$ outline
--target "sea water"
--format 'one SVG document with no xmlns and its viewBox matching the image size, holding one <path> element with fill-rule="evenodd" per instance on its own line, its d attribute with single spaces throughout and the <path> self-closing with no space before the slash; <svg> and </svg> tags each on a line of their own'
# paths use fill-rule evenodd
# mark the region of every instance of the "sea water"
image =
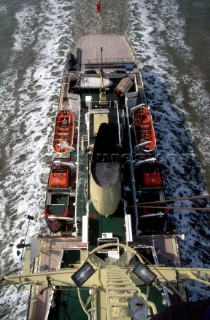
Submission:
<svg viewBox="0 0 210 320">
<path fill-rule="evenodd" d="M 210 4 L 208 0 L 114 0 L 102 0 L 102 13 L 97 15 L 95 0 L 0 0 L 0 121 L 1 125 L 0 138 L 0 224 L 1 274 L 7 275 L 17 271 L 20 266 L 14 263 L 11 246 L 18 237 L 24 236 L 28 225 L 27 214 L 34 216 L 35 220 L 29 223 L 29 235 L 48 234 L 43 215 L 46 187 L 51 161 L 54 155 L 52 144 L 55 116 L 58 110 L 59 94 L 64 63 L 67 49 L 73 47 L 78 37 L 86 33 L 115 33 L 126 34 L 140 61 L 148 100 L 154 119 L 154 125 L 157 137 L 157 157 L 162 169 L 167 198 L 178 198 L 208 194 L 210 189 L 210 128 L 209 124 L 210 102 L 210 26 L 208 19 L 210 12 Z M 182 210 L 170 211 L 170 218 L 175 223 L 178 234 L 185 233 L 185 240 L 180 242 L 181 255 L 184 266 L 197 267 L 209 267 L 209 213 L 204 211 Z M 0 319 L 25 319 L 29 291 L 27 287 L 20 288 L 8 287 L 0 292 Z M 203 286 L 192 287 L 193 299 L 208 297 L 208 289 Z M 175 204 L 176 207 L 208 206 L 208 202 L 204 201 L 195 202 L 178 200 Z"/>
</svg>

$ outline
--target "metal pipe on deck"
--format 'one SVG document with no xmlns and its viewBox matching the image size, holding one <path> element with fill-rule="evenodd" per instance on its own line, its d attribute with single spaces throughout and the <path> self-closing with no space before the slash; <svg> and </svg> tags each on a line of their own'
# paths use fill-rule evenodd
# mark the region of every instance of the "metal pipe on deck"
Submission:
<svg viewBox="0 0 210 320">
<path fill-rule="evenodd" d="M 119 109 L 117 101 L 114 101 L 114 104 L 117 109 L 117 116 L 118 128 L 119 142 L 119 146 L 123 145 L 122 144 L 121 131 L 120 121 L 119 114 Z"/>
<path fill-rule="evenodd" d="M 132 188 L 133 204 L 134 211 L 135 215 L 136 223 L 135 230 L 137 235 L 138 233 L 138 223 L 139 223 L 137 206 L 136 191 L 135 181 L 134 170 L 134 164 L 133 153 L 131 135 L 129 121 L 129 116 L 127 98 L 126 96 L 125 101 L 126 113 L 128 129 L 129 144 L 130 150 L 130 156 L 129 154 L 130 160 L 130 171 Z"/>
<path fill-rule="evenodd" d="M 78 201 L 78 197 L 79 179 L 79 172 L 80 168 L 79 163 L 80 151 L 79 153 L 80 147 L 80 124 L 81 108 L 81 104 L 79 109 L 78 116 L 78 124 L 77 141 L 77 163 L 76 180 L 76 186 L 75 203 L 75 235 L 77 238 L 78 232 L 77 220 L 78 212 L 77 213 L 78 208 L 77 205 Z"/>
</svg>

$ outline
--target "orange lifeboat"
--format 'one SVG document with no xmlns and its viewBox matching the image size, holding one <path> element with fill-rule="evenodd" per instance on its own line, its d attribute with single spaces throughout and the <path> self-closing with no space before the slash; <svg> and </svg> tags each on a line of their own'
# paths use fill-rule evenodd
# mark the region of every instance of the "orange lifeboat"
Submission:
<svg viewBox="0 0 210 320">
<path fill-rule="evenodd" d="M 162 180 L 161 175 L 159 170 L 153 170 L 155 171 L 148 172 L 144 171 L 143 174 L 143 186 L 146 188 L 153 188 L 162 187 Z"/>
<path fill-rule="evenodd" d="M 66 111 L 62 110 L 57 114 L 56 118 L 56 122 L 55 129 L 53 146 L 55 151 L 59 153 L 61 153 L 69 151 L 69 147 L 71 147 L 73 143 L 74 131 L 74 116 L 72 112 L 70 111 Z"/>
<path fill-rule="evenodd" d="M 71 169 L 68 165 L 69 161 L 68 159 L 58 158 L 53 161 L 49 177 L 46 198 L 44 214 L 47 224 L 51 232 L 55 233 L 65 228 L 65 226 L 69 225 L 73 223 L 74 211 L 72 203 L 73 199 L 71 199 L 70 190 L 75 187 L 74 184 L 75 178 L 73 173 Z M 60 164 L 55 163 L 60 161 Z"/>
<path fill-rule="evenodd" d="M 139 106 L 133 108 L 133 117 L 134 131 L 137 145 L 141 144 L 140 145 L 142 150 L 146 152 L 151 152 L 156 146 L 156 139 L 153 124 L 152 116 L 149 110 L 149 109 L 144 106 L 139 105 Z"/>
<path fill-rule="evenodd" d="M 57 171 L 52 172 L 52 171 L 50 172 L 49 181 L 49 188 L 68 188 L 69 184 L 69 169 L 67 168 L 62 172 L 55 172 Z"/>
<path fill-rule="evenodd" d="M 142 194 L 145 204 L 147 203 L 145 202 L 151 202 L 156 201 L 155 206 L 158 206 L 157 207 L 161 204 L 161 200 L 165 200 L 165 197 L 163 183 L 161 175 L 160 169 L 157 163 L 152 163 L 154 164 L 149 164 L 143 165 L 141 170 L 142 172 Z M 144 207 L 144 214 L 149 214 L 161 211 L 157 208 L 153 209 Z M 163 214 L 166 215 L 168 214 L 168 208 L 164 208 L 166 209 L 163 209 Z M 160 201 L 160 203 L 157 202 Z"/>
</svg>

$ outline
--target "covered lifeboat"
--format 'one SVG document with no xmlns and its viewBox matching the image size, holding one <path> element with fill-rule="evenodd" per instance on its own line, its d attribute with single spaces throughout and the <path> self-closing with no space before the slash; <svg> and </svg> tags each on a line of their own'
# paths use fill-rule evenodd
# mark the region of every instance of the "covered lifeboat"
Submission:
<svg viewBox="0 0 210 320">
<path fill-rule="evenodd" d="M 64 229 L 68 225 L 73 223 L 74 211 L 73 203 L 74 193 L 75 169 L 74 165 L 70 163 L 68 159 L 59 158 L 54 160 L 52 164 L 48 182 L 44 214 L 47 224 L 51 232 L 55 233 Z"/>
<path fill-rule="evenodd" d="M 134 132 L 137 146 L 138 145 L 140 145 L 142 151 L 146 152 L 150 152 L 153 151 L 156 146 L 156 138 L 154 129 L 152 116 L 150 111 L 148 107 L 147 109 L 144 104 L 142 106 L 142 104 L 135 107 L 130 110 L 133 116 L 133 120 Z"/>
<path fill-rule="evenodd" d="M 152 163 L 145 163 L 140 165 L 136 172 L 136 188 L 139 195 L 138 200 L 139 227 L 140 231 L 142 229 L 146 233 L 151 234 L 159 231 L 164 229 L 165 222 L 168 214 L 168 208 L 164 206 L 166 198 L 159 164 L 156 162 Z"/>
<path fill-rule="evenodd" d="M 60 110 L 56 117 L 56 121 L 55 128 L 53 146 L 55 151 L 59 153 L 69 152 L 69 146 L 70 148 L 73 144 L 74 132 L 74 115 L 72 111 L 66 110 Z"/>
</svg>

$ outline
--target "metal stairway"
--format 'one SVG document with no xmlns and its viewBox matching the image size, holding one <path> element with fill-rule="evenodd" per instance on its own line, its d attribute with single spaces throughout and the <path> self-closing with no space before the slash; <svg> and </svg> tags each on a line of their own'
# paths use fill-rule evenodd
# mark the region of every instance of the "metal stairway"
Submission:
<svg viewBox="0 0 210 320">
<path fill-rule="evenodd" d="M 140 291 L 133 282 L 120 267 L 116 265 L 111 265 L 113 266 L 107 267 L 107 320 L 118 319 L 122 320 L 127 319 L 131 319 L 131 316 L 129 315 L 128 300 L 132 297 L 135 292 Z"/>
</svg>

